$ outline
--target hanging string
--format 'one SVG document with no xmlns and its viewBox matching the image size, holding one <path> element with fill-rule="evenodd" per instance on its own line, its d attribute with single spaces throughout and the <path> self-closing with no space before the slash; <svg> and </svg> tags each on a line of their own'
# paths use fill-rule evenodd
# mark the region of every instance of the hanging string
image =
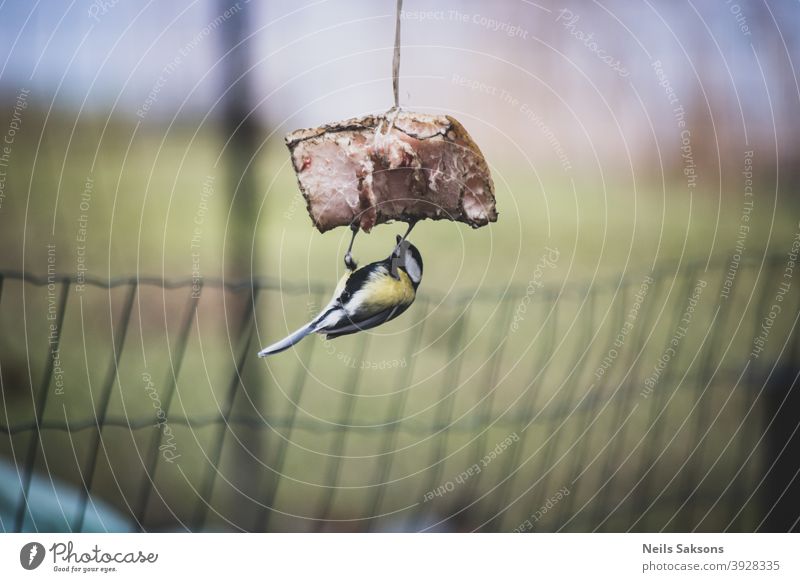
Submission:
<svg viewBox="0 0 800 582">
<path fill-rule="evenodd" d="M 403 0 L 397 0 L 396 13 L 396 28 L 395 35 L 394 52 L 392 68 L 393 85 L 394 107 L 395 109 L 399 109 L 399 79 L 400 57 L 401 20 L 401 15 Z"/>
<path fill-rule="evenodd" d="M 385 131 L 387 135 L 391 132 L 400 110 L 399 101 L 399 78 L 400 56 L 401 20 L 401 16 L 403 0 L 397 0 L 396 9 L 396 24 L 394 50 L 392 66 L 392 74 L 394 105 L 387 113 L 386 117 L 389 121 Z M 381 118 L 375 129 L 375 145 L 380 148 L 384 133 L 384 123 L 385 119 Z"/>
</svg>

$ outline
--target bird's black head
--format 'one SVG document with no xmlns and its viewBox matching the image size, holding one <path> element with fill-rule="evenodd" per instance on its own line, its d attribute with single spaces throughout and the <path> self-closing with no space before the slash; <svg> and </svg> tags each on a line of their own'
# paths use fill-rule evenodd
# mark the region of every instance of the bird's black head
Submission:
<svg viewBox="0 0 800 582">
<path fill-rule="evenodd" d="M 397 245 L 392 255 L 392 261 L 396 260 L 399 267 L 405 270 L 415 287 L 418 286 L 421 281 L 423 270 L 423 263 L 421 255 L 416 247 L 408 241 L 403 239 L 398 234 L 397 239 Z"/>
</svg>

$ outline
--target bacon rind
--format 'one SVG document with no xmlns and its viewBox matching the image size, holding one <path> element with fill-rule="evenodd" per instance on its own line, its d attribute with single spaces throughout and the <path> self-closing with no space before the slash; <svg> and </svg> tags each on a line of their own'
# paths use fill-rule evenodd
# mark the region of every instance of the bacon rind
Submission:
<svg viewBox="0 0 800 582">
<path fill-rule="evenodd" d="M 342 121 L 317 128 L 297 130 L 287 135 L 286 140 L 300 187 L 313 223 L 322 232 L 356 222 L 362 230 L 369 232 L 375 225 L 392 221 L 433 220 L 447 219 L 464 222 L 476 229 L 498 219 L 492 179 L 484 157 L 463 126 L 452 117 L 411 112 L 401 110 Z"/>
</svg>

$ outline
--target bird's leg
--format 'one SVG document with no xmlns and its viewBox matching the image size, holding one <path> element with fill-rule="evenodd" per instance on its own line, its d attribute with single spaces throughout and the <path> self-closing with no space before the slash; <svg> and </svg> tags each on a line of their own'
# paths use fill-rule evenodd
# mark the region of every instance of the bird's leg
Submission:
<svg viewBox="0 0 800 582">
<path fill-rule="evenodd" d="M 410 219 L 408 222 L 408 228 L 407 230 L 397 245 L 399 248 L 399 246 L 408 236 L 417 223 L 419 219 Z"/>
<path fill-rule="evenodd" d="M 392 255 L 392 259 L 390 272 L 391 276 L 397 280 L 399 280 L 399 275 L 397 271 L 398 266 L 401 264 L 401 259 L 398 252 L 401 245 L 406 239 L 418 221 L 417 219 L 410 219 L 408 222 L 408 228 L 402 238 L 398 237 L 397 243 Z"/>
<path fill-rule="evenodd" d="M 359 229 L 358 223 L 354 222 L 350 226 L 352 233 L 352 237 L 347 250 L 344 256 L 344 262 L 347 269 L 351 271 L 355 271 L 357 267 L 357 263 L 352 257 L 351 253 L 356 235 Z"/>
</svg>

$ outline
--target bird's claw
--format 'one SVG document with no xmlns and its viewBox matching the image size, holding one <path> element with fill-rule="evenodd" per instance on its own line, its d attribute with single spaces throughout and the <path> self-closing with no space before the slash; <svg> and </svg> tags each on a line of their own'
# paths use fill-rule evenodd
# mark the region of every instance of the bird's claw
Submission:
<svg viewBox="0 0 800 582">
<path fill-rule="evenodd" d="M 344 261 L 345 265 L 348 270 L 353 271 L 357 268 L 357 264 L 355 261 L 352 257 L 351 252 L 348 251 L 345 255 L 344 257 Z"/>
<path fill-rule="evenodd" d="M 350 227 L 352 234 L 351 240 L 347 250 L 344 257 L 344 262 L 347 269 L 351 271 L 355 271 L 357 267 L 357 263 L 352 257 L 351 253 L 356 235 L 359 229 L 358 223 L 352 222 Z"/>
</svg>

